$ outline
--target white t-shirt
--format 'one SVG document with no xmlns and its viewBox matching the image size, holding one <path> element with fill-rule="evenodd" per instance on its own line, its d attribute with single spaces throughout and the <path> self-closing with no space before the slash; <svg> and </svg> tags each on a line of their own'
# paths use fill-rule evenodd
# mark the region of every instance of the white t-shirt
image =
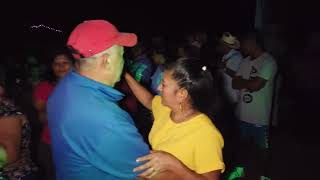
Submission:
<svg viewBox="0 0 320 180">
<path fill-rule="evenodd" d="M 225 94 L 229 102 L 233 104 L 236 103 L 239 98 L 239 90 L 236 90 L 232 88 L 232 78 L 227 74 L 226 73 L 224 69 L 221 73 L 222 73 L 223 81 L 223 88 L 225 92 Z M 237 72 L 239 68 L 243 58 L 240 52 L 236 50 L 232 49 L 229 52 L 222 57 L 222 62 L 226 62 L 226 68 L 228 68 L 236 72 Z"/>
<path fill-rule="evenodd" d="M 272 103 L 273 88 L 274 82 L 274 78 L 276 74 L 277 70 L 277 65 L 273 57 L 269 53 L 265 53 L 261 55 L 261 56 L 254 60 L 250 60 L 250 57 L 245 58 L 241 64 L 239 69 L 237 72 L 237 76 L 241 76 L 244 80 L 245 79 L 249 80 L 250 78 L 259 77 L 265 79 L 267 81 L 264 87 L 258 91 L 254 92 L 250 92 L 245 89 L 240 90 L 239 102 L 238 102 L 236 110 L 236 114 L 239 120 L 247 122 L 252 124 L 259 125 L 269 125 Z"/>
</svg>

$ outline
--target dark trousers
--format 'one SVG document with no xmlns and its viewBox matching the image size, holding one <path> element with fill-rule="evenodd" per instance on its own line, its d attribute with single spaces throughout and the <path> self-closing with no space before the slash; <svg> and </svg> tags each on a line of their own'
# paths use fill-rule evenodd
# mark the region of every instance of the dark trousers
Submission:
<svg viewBox="0 0 320 180">
<path fill-rule="evenodd" d="M 38 162 L 40 166 L 42 173 L 41 173 L 43 178 L 41 179 L 46 180 L 55 180 L 55 170 L 53 158 L 52 156 L 51 145 L 40 142 L 38 148 Z"/>
<path fill-rule="evenodd" d="M 245 174 L 248 179 L 257 179 L 263 175 L 269 177 L 269 171 L 271 158 L 270 156 L 269 133 L 269 127 L 255 127 L 255 125 L 250 124 L 243 122 L 239 122 L 239 130 L 240 134 L 238 135 L 239 139 L 235 151 L 236 157 L 236 161 L 235 166 L 245 167 Z"/>
</svg>

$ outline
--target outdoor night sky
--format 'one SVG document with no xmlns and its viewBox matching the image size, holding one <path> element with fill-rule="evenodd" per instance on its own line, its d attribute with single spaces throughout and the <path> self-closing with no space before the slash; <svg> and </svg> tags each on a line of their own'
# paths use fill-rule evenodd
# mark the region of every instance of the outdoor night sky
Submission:
<svg viewBox="0 0 320 180">
<path fill-rule="evenodd" d="M 11 5 L 2 5 L 3 9 L 1 12 L 1 33 L 3 42 L 1 45 L 7 47 L 16 47 L 17 44 L 24 44 L 30 42 L 44 41 L 48 42 L 55 41 L 63 41 L 76 24 L 88 19 L 106 19 L 117 25 L 121 31 L 125 31 L 164 34 L 162 33 L 183 32 L 201 29 L 209 32 L 238 31 L 246 30 L 253 27 L 255 14 L 255 0 L 240 0 L 203 1 L 199 0 L 195 1 L 162 1 L 156 0 L 144 2 L 142 1 L 127 1 L 123 0 L 111 1 L 107 0 L 103 1 L 79 1 L 45 1 L 35 3 L 30 1 L 16 2 L 11 2 Z M 318 12 L 318 10 L 309 10 L 299 14 L 301 6 L 306 6 L 299 3 L 288 3 L 284 1 L 273 0 L 269 0 L 268 17 L 270 23 L 274 23 L 293 24 L 293 30 L 305 27 L 316 19 L 312 14 Z M 62 35 L 57 35 L 45 29 L 38 31 L 30 31 L 30 26 L 42 24 L 63 31 Z M 308 15 L 313 18 L 303 19 Z"/>
</svg>

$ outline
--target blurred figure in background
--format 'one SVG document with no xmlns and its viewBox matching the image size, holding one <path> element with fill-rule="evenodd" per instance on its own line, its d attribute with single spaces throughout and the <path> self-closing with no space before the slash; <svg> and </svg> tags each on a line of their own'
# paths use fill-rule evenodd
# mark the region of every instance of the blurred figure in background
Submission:
<svg viewBox="0 0 320 180">
<path fill-rule="evenodd" d="M 151 77 L 151 86 L 150 88 L 153 94 L 155 94 L 159 95 L 160 91 L 159 93 L 158 87 L 161 83 L 163 75 L 164 67 L 163 65 L 166 63 L 167 59 L 167 57 L 165 51 L 158 50 L 154 49 L 156 50 L 153 50 L 152 57 L 153 62 L 156 67 L 156 69 Z"/>
<path fill-rule="evenodd" d="M 236 73 L 238 70 L 242 61 L 242 56 L 239 50 L 238 50 L 240 47 L 240 43 L 237 38 L 228 32 L 225 32 L 219 40 L 219 42 L 216 51 L 223 56 L 222 57 L 218 65 L 222 78 L 223 82 L 223 87 L 226 99 L 230 105 L 235 105 L 238 99 L 239 94 L 238 90 L 232 88 L 232 78 L 234 78 Z"/>
<path fill-rule="evenodd" d="M 240 90 L 240 97 L 236 107 L 236 115 L 239 120 L 240 140 L 238 155 L 238 161 L 236 167 L 228 178 L 230 180 L 244 176 L 245 172 L 249 175 L 249 172 L 256 173 L 251 175 L 259 176 L 260 180 L 269 180 L 268 164 L 270 159 L 269 154 L 269 128 L 271 116 L 274 81 L 277 70 L 277 65 L 275 59 L 268 53 L 264 50 L 263 43 L 263 38 L 259 32 L 251 32 L 244 36 L 241 42 L 241 47 L 243 54 L 247 56 L 240 65 L 240 67 L 232 81 L 232 88 Z M 257 165 L 248 165 L 253 161 L 257 162 Z M 253 153 L 249 154 L 250 150 L 248 147 L 252 147 Z M 245 171 L 246 167 L 249 171 Z M 252 169 L 256 167 L 256 171 Z"/>
<path fill-rule="evenodd" d="M 180 58 L 200 58 L 200 48 L 199 48 L 196 46 L 188 44 L 183 43 L 179 45 L 177 49 L 177 57 Z"/>
<path fill-rule="evenodd" d="M 130 69 L 130 72 L 134 75 L 135 79 L 146 87 L 149 87 L 150 81 L 151 76 L 153 72 L 153 68 L 151 59 L 148 56 L 148 47 L 145 46 L 147 45 L 141 42 L 134 46 L 135 47 L 131 48 L 131 52 L 133 57 L 133 63 Z"/>
<path fill-rule="evenodd" d="M 0 180 L 2 176 L 2 178 L 10 180 L 37 180 L 37 173 L 38 169 L 31 159 L 31 127 L 29 122 L 27 118 L 19 109 L 16 104 L 18 98 L 19 100 L 23 93 L 19 87 L 17 82 L 13 88 L 7 88 L 5 81 L 6 78 L 1 73 L 0 82 Z M 9 93 L 5 90 L 9 89 L 16 89 L 16 91 Z M 8 93 L 12 96 L 8 98 Z"/>
<path fill-rule="evenodd" d="M 62 49 L 55 52 L 52 58 L 51 63 L 51 68 L 47 80 L 41 82 L 36 85 L 34 89 L 33 96 L 33 102 L 34 106 L 37 111 L 38 115 L 38 119 L 43 126 L 41 136 L 40 142 L 38 148 L 38 161 L 43 171 L 43 175 L 44 175 L 43 179 L 48 180 L 55 179 L 55 172 L 54 167 L 51 150 L 51 141 L 48 128 L 47 115 L 46 104 L 49 97 L 58 82 L 72 69 L 73 65 L 73 58 L 66 49 Z"/>
<path fill-rule="evenodd" d="M 224 152 L 226 156 L 225 160 L 229 168 L 233 161 L 233 155 L 236 147 L 235 146 L 237 139 L 237 121 L 234 112 L 236 104 L 239 98 L 239 90 L 233 89 L 232 86 L 232 79 L 235 75 L 239 68 L 242 61 L 242 56 L 239 50 L 240 46 L 240 42 L 235 36 L 228 32 L 224 32 L 217 41 L 216 52 L 220 58 L 217 63 L 215 72 L 218 80 L 219 86 L 219 92 L 221 100 L 220 102 L 221 108 L 219 114 L 216 118 L 218 119 L 217 124 L 226 141 Z"/>
</svg>

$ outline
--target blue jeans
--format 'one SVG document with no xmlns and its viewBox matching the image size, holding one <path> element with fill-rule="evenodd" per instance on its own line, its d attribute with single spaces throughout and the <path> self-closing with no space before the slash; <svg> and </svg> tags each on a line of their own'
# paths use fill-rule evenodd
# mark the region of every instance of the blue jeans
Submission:
<svg viewBox="0 0 320 180">
<path fill-rule="evenodd" d="M 268 149 L 269 147 L 269 130 L 268 126 L 259 126 L 242 121 L 239 122 L 240 134 L 240 138 L 243 140 L 248 142 L 253 141 L 259 148 L 264 149 Z"/>
</svg>

